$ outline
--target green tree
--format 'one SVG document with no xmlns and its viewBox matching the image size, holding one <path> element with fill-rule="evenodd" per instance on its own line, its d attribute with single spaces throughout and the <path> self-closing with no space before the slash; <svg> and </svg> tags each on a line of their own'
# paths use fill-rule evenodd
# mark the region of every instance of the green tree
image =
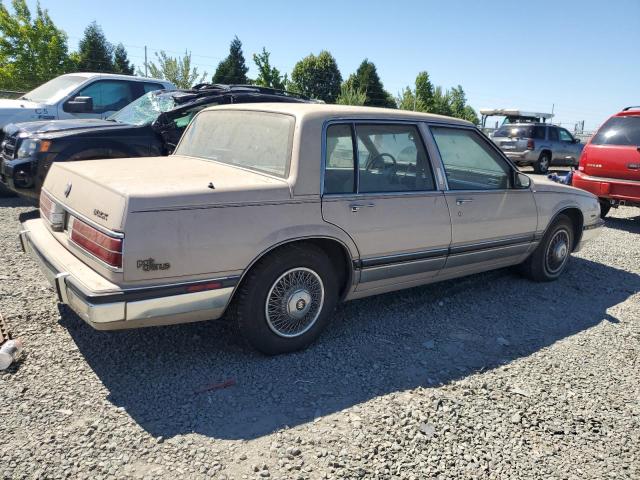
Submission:
<svg viewBox="0 0 640 480">
<path fill-rule="evenodd" d="M 334 103 L 340 94 L 342 81 L 342 77 L 335 59 L 329 52 L 323 50 L 317 55 L 311 54 L 296 63 L 291 75 L 291 82 L 288 88 L 298 93 L 322 100 L 328 103 Z"/>
<path fill-rule="evenodd" d="M 396 100 L 397 106 L 399 109 L 406 110 L 411 110 L 421 112 L 426 112 L 428 111 L 426 106 L 423 102 L 416 94 L 416 90 L 412 89 L 411 87 L 407 86 L 398 96 Z"/>
<path fill-rule="evenodd" d="M 200 75 L 197 68 L 191 66 L 191 53 L 186 51 L 184 57 L 178 57 L 176 58 L 168 56 L 165 51 L 156 52 L 157 64 L 153 62 L 147 62 L 148 73 L 151 77 L 170 81 L 178 88 L 186 89 L 191 87 L 196 84 L 204 82 L 207 75 L 207 71 Z M 145 75 L 139 68 L 136 75 Z"/>
<path fill-rule="evenodd" d="M 212 79 L 212 83 L 233 84 L 245 84 L 250 83 L 247 74 L 249 69 L 246 65 L 244 56 L 242 50 L 242 43 L 236 35 L 230 45 L 230 52 L 226 59 L 220 62 Z"/>
<path fill-rule="evenodd" d="M 365 103 L 367 98 L 365 92 L 360 90 L 356 90 L 354 86 L 346 82 L 342 84 L 339 96 L 337 97 L 336 104 L 346 105 L 363 106 Z"/>
<path fill-rule="evenodd" d="M 397 108 L 396 103 L 392 96 L 385 90 L 377 72 L 376 65 L 365 58 L 356 72 L 349 77 L 347 83 L 357 90 L 365 92 L 367 97 L 365 105 L 392 108 Z"/>
<path fill-rule="evenodd" d="M 258 69 L 259 73 L 258 77 L 254 81 L 255 84 L 261 86 L 284 90 L 288 81 L 287 75 L 281 75 L 278 69 L 270 65 L 270 54 L 264 46 L 260 54 L 253 54 L 253 59 Z"/>
<path fill-rule="evenodd" d="M 452 116 L 470 121 L 477 124 L 479 120 L 475 111 L 467 103 L 466 95 L 461 85 L 459 85 L 451 89 L 448 94 L 450 100 L 451 114 Z"/>
<path fill-rule="evenodd" d="M 430 113 L 433 113 L 442 115 L 451 116 L 452 114 L 449 92 L 443 90 L 441 86 L 437 86 L 434 90 L 434 99 L 433 108 Z"/>
<path fill-rule="evenodd" d="M 114 72 L 113 54 L 114 48 L 107 40 L 100 26 L 94 21 L 85 28 L 84 35 L 79 44 L 77 69 L 81 71 L 96 72 Z"/>
<path fill-rule="evenodd" d="M 133 75 L 134 71 L 134 66 L 130 62 L 128 58 L 127 52 L 125 48 L 121 42 L 116 47 L 114 51 L 113 68 L 114 73 L 119 73 L 129 75 Z"/>
<path fill-rule="evenodd" d="M 434 103 L 434 87 L 430 79 L 429 75 L 426 71 L 422 71 L 417 76 L 415 82 L 415 88 L 416 96 L 421 105 L 420 111 L 430 112 L 433 107 Z"/>
<path fill-rule="evenodd" d="M 73 70 L 73 64 L 68 56 L 67 36 L 63 31 L 55 26 L 46 9 L 42 9 L 39 5 L 36 7 L 35 18 L 33 18 L 25 0 L 13 0 L 12 5 L 14 13 L 10 12 L 0 0 L 0 88 L 10 90 L 28 90 L 59 75 Z"/>
</svg>

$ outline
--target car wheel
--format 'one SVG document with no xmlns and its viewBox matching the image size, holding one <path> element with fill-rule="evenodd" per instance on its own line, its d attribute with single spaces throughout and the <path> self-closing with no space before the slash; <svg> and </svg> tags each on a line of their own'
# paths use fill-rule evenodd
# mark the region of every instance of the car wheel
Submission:
<svg viewBox="0 0 640 480">
<path fill-rule="evenodd" d="M 547 153 L 542 153 L 539 158 L 537 162 L 535 162 L 533 166 L 534 168 L 534 172 L 540 174 L 547 174 L 551 160 L 551 156 Z"/>
<path fill-rule="evenodd" d="M 599 200 L 600 206 L 600 216 L 603 220 L 606 217 L 609 212 L 611 208 L 611 204 L 608 201 L 600 199 L 602 200 Z"/>
<path fill-rule="evenodd" d="M 312 245 L 293 245 L 282 247 L 258 262 L 248 274 L 237 294 L 235 313 L 240 332 L 251 345 L 264 354 L 273 355 L 296 351 L 306 347 L 317 338 L 330 321 L 330 316 L 336 305 L 338 297 L 337 275 L 334 271 L 330 260 L 322 250 Z"/>
<path fill-rule="evenodd" d="M 574 239 L 574 231 L 572 221 L 565 215 L 560 215 L 554 222 L 544 235 L 540 243 L 530 256 L 522 265 L 522 271 L 526 276 L 535 281 L 551 281 L 557 279 L 564 271 L 568 265 Z"/>
</svg>

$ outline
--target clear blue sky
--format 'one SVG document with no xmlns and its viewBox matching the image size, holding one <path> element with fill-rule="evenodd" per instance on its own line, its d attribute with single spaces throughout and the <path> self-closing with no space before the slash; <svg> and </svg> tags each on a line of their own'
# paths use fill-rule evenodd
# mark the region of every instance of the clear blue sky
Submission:
<svg viewBox="0 0 640 480">
<path fill-rule="evenodd" d="M 40 0 L 55 22 L 67 32 L 71 49 L 75 49 L 86 25 L 95 19 L 102 27 L 109 41 L 126 45 L 133 63 L 143 65 L 143 46 L 147 45 L 150 53 L 163 49 L 176 55 L 191 50 L 196 66 L 212 75 L 219 61 L 227 55 L 230 40 L 236 35 L 241 39 L 251 75 L 256 75 L 251 56 L 265 46 L 272 53 L 271 62 L 283 72 L 290 72 L 296 62 L 309 53 L 327 49 L 335 56 L 344 78 L 354 71 L 365 56 L 374 61 L 386 89 L 395 95 L 406 85 L 412 84 L 418 71 L 427 70 L 435 84 L 450 87 L 461 83 L 467 94 L 469 102 L 476 110 L 485 107 L 518 107 L 526 110 L 549 111 L 555 103 L 556 121 L 569 124 L 585 119 L 587 129 L 593 129 L 623 106 L 640 103 L 640 0 L 528 1 L 378 1 L 255 1 L 225 2 L 198 0 L 182 1 L 112 0 L 97 2 L 62 0 Z"/>
</svg>

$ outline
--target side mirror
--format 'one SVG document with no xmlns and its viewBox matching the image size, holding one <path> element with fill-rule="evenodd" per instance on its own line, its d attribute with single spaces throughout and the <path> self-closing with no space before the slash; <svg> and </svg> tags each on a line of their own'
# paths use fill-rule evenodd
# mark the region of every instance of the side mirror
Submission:
<svg viewBox="0 0 640 480">
<path fill-rule="evenodd" d="M 516 172 L 515 179 L 515 188 L 520 189 L 528 189 L 531 185 L 531 179 L 526 175 L 522 173 L 518 172 Z"/>
<path fill-rule="evenodd" d="M 89 113 L 93 111 L 93 101 L 92 97 L 84 96 L 78 96 L 70 100 L 65 103 L 64 108 L 65 111 L 71 113 Z"/>
<path fill-rule="evenodd" d="M 573 141 L 574 144 L 578 144 L 582 142 L 581 141 L 579 138 L 574 138 Z"/>
</svg>

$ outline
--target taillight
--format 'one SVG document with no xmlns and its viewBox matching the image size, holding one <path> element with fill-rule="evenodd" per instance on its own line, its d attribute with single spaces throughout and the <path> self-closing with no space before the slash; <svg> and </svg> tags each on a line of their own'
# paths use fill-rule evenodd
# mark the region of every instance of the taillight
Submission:
<svg viewBox="0 0 640 480">
<path fill-rule="evenodd" d="M 535 143 L 533 139 L 528 139 L 527 144 L 527 149 L 530 150 L 534 150 L 535 148 Z"/>
<path fill-rule="evenodd" d="M 72 216 L 70 229 L 71 231 L 71 240 L 76 244 L 85 250 L 112 267 L 120 268 L 122 265 L 122 238 L 116 238 L 108 235 L 98 230 L 86 223 Z"/>
<path fill-rule="evenodd" d="M 41 191 L 40 200 L 40 207 L 41 217 L 46 219 L 50 224 L 53 231 L 62 231 L 64 228 L 65 212 L 61 205 L 57 204 L 51 197 L 43 191 Z"/>
<path fill-rule="evenodd" d="M 578 171 L 585 171 L 585 167 L 587 162 L 587 148 L 584 148 L 582 152 L 579 161 Z"/>
</svg>

